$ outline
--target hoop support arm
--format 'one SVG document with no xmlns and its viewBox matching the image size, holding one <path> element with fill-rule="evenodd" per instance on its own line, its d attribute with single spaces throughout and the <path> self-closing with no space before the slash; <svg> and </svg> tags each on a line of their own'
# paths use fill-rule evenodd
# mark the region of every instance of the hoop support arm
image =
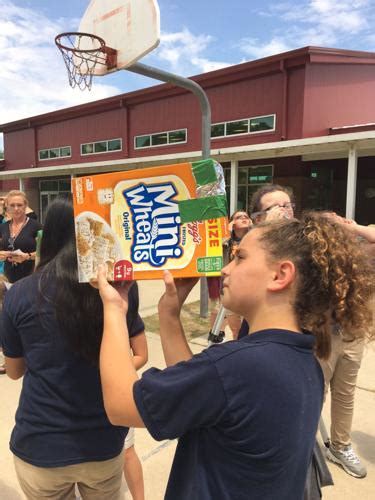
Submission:
<svg viewBox="0 0 375 500">
<path fill-rule="evenodd" d="M 200 104 L 202 115 L 202 155 L 203 159 L 209 158 L 210 154 L 211 130 L 211 107 L 207 96 L 202 87 L 192 80 L 174 74 L 151 66 L 140 63 L 133 63 L 135 64 L 123 69 L 139 74 L 160 80 L 186 89 L 192 92 L 198 99 Z"/>
<path fill-rule="evenodd" d="M 192 80 L 177 75 L 154 67 L 137 62 L 125 69 L 134 73 L 153 78 L 184 88 L 192 92 L 198 99 L 200 104 L 202 115 L 202 158 L 205 159 L 209 158 L 210 154 L 211 130 L 211 107 L 207 96 L 202 87 Z M 206 276 L 200 279 L 200 317 L 208 317 L 208 289 Z"/>
</svg>

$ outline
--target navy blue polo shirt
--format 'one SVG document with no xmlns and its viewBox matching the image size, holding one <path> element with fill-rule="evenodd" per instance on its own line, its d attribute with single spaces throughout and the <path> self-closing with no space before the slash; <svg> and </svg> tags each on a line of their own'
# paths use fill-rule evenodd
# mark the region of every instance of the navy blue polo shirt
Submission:
<svg viewBox="0 0 375 500">
<path fill-rule="evenodd" d="M 234 499 L 239 500 L 299 500 L 303 498 L 306 475 L 311 458 L 323 400 L 323 374 L 313 352 L 314 336 L 276 329 L 259 331 L 240 340 L 215 345 L 189 360 L 161 371 L 154 368 L 148 370 L 134 386 L 134 395 L 137 407 L 149 431 L 156 440 L 179 438 L 165 498 L 172 500 Z"/>
<path fill-rule="evenodd" d="M 69 349 L 60 333 L 51 302 L 38 300 L 39 272 L 34 274 L 14 284 L 5 297 L 3 312 L 3 347 L 5 355 L 12 358 L 23 357 L 26 364 L 19 404 L 16 414 L 16 423 L 11 436 L 10 445 L 11 451 L 22 460 L 40 467 L 57 467 L 90 461 L 100 461 L 113 458 L 121 452 L 128 428 L 111 426 L 104 409 L 99 369 Z M 127 323 L 131 337 L 144 331 L 144 325 L 138 313 L 138 290 L 136 284 L 129 291 L 129 311 L 127 315 Z"/>
</svg>

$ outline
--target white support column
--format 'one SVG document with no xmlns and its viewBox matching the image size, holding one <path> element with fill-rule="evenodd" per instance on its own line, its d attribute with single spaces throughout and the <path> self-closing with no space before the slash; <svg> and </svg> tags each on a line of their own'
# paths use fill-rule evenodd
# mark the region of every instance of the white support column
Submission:
<svg viewBox="0 0 375 500">
<path fill-rule="evenodd" d="M 19 179 L 19 190 L 24 192 L 24 180 L 21 176 Z"/>
<path fill-rule="evenodd" d="M 238 161 L 236 160 L 231 160 L 231 164 L 230 187 L 230 206 L 229 215 L 233 214 L 237 209 L 238 191 Z"/>
<path fill-rule="evenodd" d="M 354 145 L 350 145 L 348 155 L 347 185 L 346 206 L 346 218 L 353 219 L 355 218 L 356 194 L 357 172 L 357 162 L 358 158 L 356 146 Z"/>
</svg>

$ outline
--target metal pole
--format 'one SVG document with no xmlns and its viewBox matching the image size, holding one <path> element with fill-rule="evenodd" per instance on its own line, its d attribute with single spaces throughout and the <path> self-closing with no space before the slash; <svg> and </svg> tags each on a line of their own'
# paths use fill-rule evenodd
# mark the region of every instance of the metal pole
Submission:
<svg viewBox="0 0 375 500">
<path fill-rule="evenodd" d="M 208 340 L 208 345 L 211 345 L 217 343 L 221 343 L 224 339 L 224 332 L 225 331 L 221 330 L 222 326 L 225 316 L 226 311 L 223 305 L 220 305 L 219 311 L 218 312 L 214 323 L 209 333 Z"/>
<path fill-rule="evenodd" d="M 198 99 L 200 104 L 202 115 L 202 155 L 203 159 L 209 158 L 210 154 L 211 130 L 211 107 L 207 96 L 202 87 L 192 80 L 174 74 L 151 66 L 140 63 L 136 63 L 124 69 L 128 71 L 160 80 L 186 89 L 192 92 Z"/>
<path fill-rule="evenodd" d="M 355 145 L 350 145 L 348 155 L 347 185 L 346 202 L 346 217 L 350 219 L 355 219 L 356 194 L 357 172 L 358 157 L 357 150 Z"/>
<path fill-rule="evenodd" d="M 163 70 L 137 62 L 131 66 L 124 68 L 128 71 L 145 76 L 157 79 L 164 82 L 173 84 L 191 91 L 198 99 L 200 104 L 202 115 L 202 158 L 205 159 L 209 158 L 210 154 L 211 130 L 211 107 L 207 96 L 202 87 L 195 82 L 191 80 Z M 200 317 L 208 317 L 208 290 L 206 277 L 200 278 Z"/>
</svg>

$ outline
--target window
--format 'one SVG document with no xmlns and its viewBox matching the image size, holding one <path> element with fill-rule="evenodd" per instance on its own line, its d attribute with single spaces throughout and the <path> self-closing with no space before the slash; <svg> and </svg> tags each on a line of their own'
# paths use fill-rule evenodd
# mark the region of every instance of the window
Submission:
<svg viewBox="0 0 375 500">
<path fill-rule="evenodd" d="M 151 144 L 151 136 L 139 136 L 135 138 L 135 147 L 136 149 L 140 148 L 149 147 Z"/>
<path fill-rule="evenodd" d="M 112 151 L 121 150 L 122 148 L 121 140 L 119 139 L 115 139 L 113 140 L 109 140 L 108 143 L 108 151 Z"/>
<path fill-rule="evenodd" d="M 122 139 L 110 139 L 112 140 L 98 141 L 90 143 L 81 144 L 81 155 L 83 156 L 85 155 L 98 154 L 116 151 L 122 151 Z"/>
<path fill-rule="evenodd" d="M 59 149 L 50 149 L 49 151 L 50 155 L 50 158 L 55 158 L 59 157 Z"/>
<path fill-rule="evenodd" d="M 249 211 L 249 206 L 252 195 L 261 185 L 273 182 L 273 165 L 266 165 L 239 166 L 238 170 L 238 188 L 237 209 Z M 229 205 L 230 197 L 230 167 L 225 167 L 224 170 L 228 203 Z"/>
<path fill-rule="evenodd" d="M 226 135 L 244 134 L 249 132 L 249 120 L 242 120 L 240 121 L 235 121 L 226 123 Z"/>
<path fill-rule="evenodd" d="M 155 134 L 151 136 L 151 145 L 154 146 L 163 145 L 168 144 L 168 133 L 163 133 L 159 134 Z"/>
<path fill-rule="evenodd" d="M 168 143 L 170 144 L 177 143 L 186 142 L 186 130 L 179 130 L 175 131 L 172 131 L 168 133 Z"/>
<path fill-rule="evenodd" d="M 214 124 L 211 127 L 211 138 L 216 138 L 237 135 L 249 134 L 275 130 L 275 124 L 276 114 L 264 116 L 254 117 L 245 119 Z"/>
<path fill-rule="evenodd" d="M 49 204 L 58 196 L 69 196 L 71 189 L 71 182 L 70 178 L 64 178 L 62 179 L 51 179 L 43 180 L 39 181 L 40 201 L 40 213 L 41 221 L 42 223 L 45 219 Z"/>
<path fill-rule="evenodd" d="M 55 148 L 39 150 L 38 154 L 39 156 L 39 160 L 47 160 L 51 159 L 62 158 L 71 157 L 71 148 L 70 146 L 67 146 L 63 147 Z"/>
<path fill-rule="evenodd" d="M 250 133 L 254 132 L 258 132 L 270 130 L 274 130 L 275 126 L 275 115 L 271 115 L 269 116 L 258 117 L 256 118 L 250 119 Z"/>
<path fill-rule="evenodd" d="M 90 154 L 92 154 L 94 150 L 93 144 L 82 144 L 81 147 L 81 155 Z"/>
<path fill-rule="evenodd" d="M 134 145 L 135 149 L 139 149 L 143 148 L 177 144 L 187 142 L 187 129 L 178 129 L 180 130 L 166 131 L 148 135 L 136 136 L 134 139 Z"/>
<path fill-rule="evenodd" d="M 39 152 L 39 158 L 40 160 L 44 160 L 49 158 L 49 150 L 42 150 L 40 151 Z"/>
<path fill-rule="evenodd" d="M 108 143 L 106 142 L 97 142 L 95 143 L 94 144 L 94 152 L 96 153 L 100 153 L 107 152 L 108 150 Z"/>
<path fill-rule="evenodd" d="M 221 124 L 215 124 L 211 126 L 211 137 L 221 137 L 225 136 L 225 124 L 223 123 L 219 123 Z"/>
<path fill-rule="evenodd" d="M 60 149 L 60 156 L 63 157 L 71 156 L 71 148 L 69 147 L 63 147 L 61 148 Z"/>
</svg>

